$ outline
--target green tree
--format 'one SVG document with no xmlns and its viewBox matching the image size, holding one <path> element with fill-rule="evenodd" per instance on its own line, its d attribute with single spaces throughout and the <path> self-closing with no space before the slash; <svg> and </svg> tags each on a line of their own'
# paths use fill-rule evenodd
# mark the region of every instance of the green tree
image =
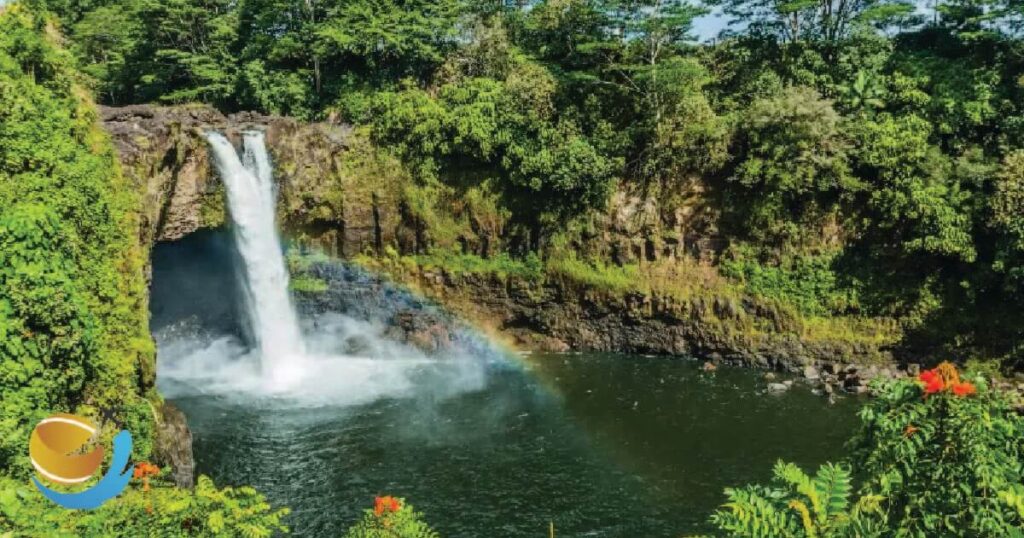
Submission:
<svg viewBox="0 0 1024 538">
<path fill-rule="evenodd" d="M 852 127 L 853 137 L 859 142 L 856 151 L 857 162 L 863 178 L 873 186 L 867 204 L 869 215 L 868 224 L 881 249 L 896 247 L 903 254 L 947 257 L 971 262 L 977 255 L 971 232 L 972 220 L 969 191 L 963 188 L 951 171 L 949 161 L 928 141 L 931 130 L 927 122 L 915 116 L 899 117 L 884 115 L 877 119 L 858 122 Z"/>
<path fill-rule="evenodd" d="M 429 1 L 421 0 L 383 0 L 370 2 L 338 2 L 329 9 L 327 18 L 317 30 L 319 46 L 326 56 L 340 61 L 364 63 L 366 70 L 383 71 L 396 78 L 408 76 L 424 77 L 444 61 L 446 53 L 454 48 L 460 5 L 456 0 Z"/>
<path fill-rule="evenodd" d="M 729 179 L 733 185 L 734 200 L 743 203 L 735 207 L 737 220 L 744 229 L 763 239 L 784 241 L 797 238 L 804 233 L 801 229 L 833 211 L 841 197 L 863 189 L 863 184 L 851 172 L 849 153 L 853 144 L 845 132 L 841 116 L 835 112 L 831 102 L 820 97 L 812 88 L 792 87 L 775 96 L 756 100 L 740 117 L 735 141 L 737 162 Z"/>
<path fill-rule="evenodd" d="M 139 44 L 142 28 L 137 5 L 134 1 L 102 6 L 85 13 L 80 20 L 70 27 L 72 42 L 71 50 L 78 59 L 82 71 L 94 79 L 98 92 L 108 103 L 127 103 L 132 97 L 135 82 L 131 73 L 126 70 L 129 61 Z"/>
<path fill-rule="evenodd" d="M 232 52 L 237 36 L 237 13 L 231 0 L 141 0 L 138 16 L 142 24 L 140 46 L 136 48 L 127 68 L 137 80 L 135 98 L 143 101 L 156 100 L 173 103 L 203 101 L 223 105 L 230 104 L 236 87 L 237 71 L 235 57 Z"/>
<path fill-rule="evenodd" d="M 916 10 L 913 2 L 902 0 L 715 0 L 714 4 L 721 5 L 724 12 L 746 26 L 745 32 L 777 36 L 782 42 L 793 43 L 805 40 L 818 40 L 834 44 L 842 41 L 864 26 L 884 26 L 913 22 L 912 14 Z"/>
<path fill-rule="evenodd" d="M 373 134 L 378 142 L 391 146 L 412 163 L 422 181 L 431 181 L 467 175 L 464 170 L 474 170 L 479 177 L 498 178 L 507 200 L 517 211 L 522 220 L 536 224 L 548 218 L 560 219 L 604 204 L 619 163 L 598 151 L 573 120 L 557 116 L 553 102 L 556 84 L 550 73 L 512 49 L 506 57 L 482 62 L 472 57 L 445 71 L 445 82 L 431 93 L 415 88 L 379 94 L 374 106 Z M 485 72 L 503 79 L 469 75 Z"/>
<path fill-rule="evenodd" d="M 239 108 L 254 108 L 272 113 L 293 115 L 302 118 L 314 116 L 317 107 L 328 101 L 328 96 L 323 95 L 324 79 L 332 75 L 324 63 L 322 47 L 318 45 L 317 32 L 327 16 L 328 2 L 321 0 L 280 0 L 262 1 L 249 0 L 238 3 L 238 17 L 237 62 L 239 66 L 237 104 Z"/>
</svg>

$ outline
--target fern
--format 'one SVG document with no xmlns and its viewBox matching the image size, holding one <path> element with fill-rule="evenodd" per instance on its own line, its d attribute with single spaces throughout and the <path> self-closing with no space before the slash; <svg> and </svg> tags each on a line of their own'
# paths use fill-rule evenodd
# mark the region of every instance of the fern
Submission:
<svg viewBox="0 0 1024 538">
<path fill-rule="evenodd" d="M 729 500 L 724 506 L 711 517 L 713 523 L 731 536 L 740 536 L 752 538 L 760 538 L 800 536 L 799 529 L 788 514 L 779 510 L 778 501 L 771 492 L 757 486 L 749 486 L 745 488 L 727 489 L 726 494 Z"/>
<path fill-rule="evenodd" d="M 749 538 L 834 538 L 879 536 L 882 529 L 873 522 L 862 521 L 869 515 L 878 514 L 882 498 L 878 496 L 861 497 L 849 512 L 852 478 L 849 468 L 832 464 L 821 465 L 813 479 L 794 464 L 780 461 L 774 466 L 774 487 L 752 486 L 726 490 L 727 502 L 711 518 L 713 524 L 729 536 Z"/>
<path fill-rule="evenodd" d="M 818 496 L 824 503 L 824 515 L 828 518 L 844 513 L 849 503 L 849 499 L 852 489 L 852 479 L 850 470 L 842 466 L 828 463 L 819 468 L 814 480 L 814 486 Z"/>
</svg>

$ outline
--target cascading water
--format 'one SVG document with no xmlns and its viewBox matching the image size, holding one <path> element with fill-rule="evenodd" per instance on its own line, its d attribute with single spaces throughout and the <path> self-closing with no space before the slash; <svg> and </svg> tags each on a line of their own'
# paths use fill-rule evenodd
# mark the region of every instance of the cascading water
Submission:
<svg viewBox="0 0 1024 538">
<path fill-rule="evenodd" d="M 226 188 L 228 209 L 233 222 L 233 240 L 241 262 L 238 277 L 242 284 L 243 325 L 247 327 L 254 346 L 245 346 L 235 334 L 206 333 L 207 327 L 168 326 L 165 331 L 154 332 L 160 351 L 158 381 L 164 394 L 173 397 L 201 394 L 221 394 L 245 398 L 271 396 L 276 406 L 289 402 L 299 405 L 353 405 L 387 397 L 402 397 L 426 391 L 437 397 L 481 388 L 485 380 L 485 365 L 468 350 L 451 349 L 443 359 L 425 356 L 420 350 L 387 338 L 388 327 L 373 315 L 365 315 L 360 320 L 338 311 L 319 311 L 300 321 L 288 289 L 289 276 L 275 222 L 275 200 L 272 168 L 261 132 L 244 132 L 241 156 L 223 134 L 207 133 L 212 160 Z M 385 301 L 396 300 L 386 294 L 380 298 Z"/>
<path fill-rule="evenodd" d="M 233 230 L 238 250 L 242 259 L 246 317 L 259 354 L 265 379 L 273 385 L 287 385 L 295 379 L 306 355 L 297 316 L 288 291 L 288 274 L 275 221 L 274 187 L 272 171 L 262 132 L 246 132 L 243 136 L 243 155 L 240 159 L 233 145 L 220 133 L 208 133 L 207 138 L 211 146 L 215 165 L 226 187 L 228 206 L 234 226 Z"/>
</svg>

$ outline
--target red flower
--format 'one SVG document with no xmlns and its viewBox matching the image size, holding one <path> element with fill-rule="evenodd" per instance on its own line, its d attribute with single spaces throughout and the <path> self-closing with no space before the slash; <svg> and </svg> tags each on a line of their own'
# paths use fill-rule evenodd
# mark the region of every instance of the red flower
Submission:
<svg viewBox="0 0 1024 538">
<path fill-rule="evenodd" d="M 928 370 L 921 372 L 918 379 L 924 384 L 924 390 L 925 394 L 932 394 L 940 392 L 945 388 L 945 384 L 941 375 L 935 370 Z"/>
<path fill-rule="evenodd" d="M 968 382 L 960 382 L 962 383 L 957 383 L 952 386 L 952 390 L 955 395 L 959 397 L 963 397 L 971 395 L 976 393 L 976 387 L 972 383 Z"/>
<path fill-rule="evenodd" d="M 375 499 L 374 514 L 379 517 L 386 511 L 393 512 L 397 512 L 401 507 L 400 501 L 396 498 L 391 496 L 377 496 Z"/>
</svg>

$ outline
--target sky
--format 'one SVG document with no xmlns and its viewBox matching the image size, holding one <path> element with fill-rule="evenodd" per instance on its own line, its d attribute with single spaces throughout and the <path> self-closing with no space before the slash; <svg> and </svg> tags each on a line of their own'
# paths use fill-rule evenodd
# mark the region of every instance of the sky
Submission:
<svg viewBox="0 0 1024 538">
<path fill-rule="evenodd" d="M 723 14 L 720 7 L 715 7 L 710 14 L 697 18 L 694 22 L 693 32 L 697 37 L 699 42 L 705 42 L 713 38 L 717 37 L 720 31 L 726 28 L 729 22 L 729 17 Z M 932 7 L 934 4 L 934 0 L 914 0 L 917 7 L 917 13 L 928 15 L 933 14 Z"/>
<path fill-rule="evenodd" d="M 728 17 L 721 13 L 721 9 L 715 8 L 710 14 L 697 18 L 694 22 L 694 33 L 698 38 L 699 41 L 703 42 L 715 37 L 726 27 L 729 21 Z M 1 3 L 5 0 L 0 0 Z"/>
</svg>

